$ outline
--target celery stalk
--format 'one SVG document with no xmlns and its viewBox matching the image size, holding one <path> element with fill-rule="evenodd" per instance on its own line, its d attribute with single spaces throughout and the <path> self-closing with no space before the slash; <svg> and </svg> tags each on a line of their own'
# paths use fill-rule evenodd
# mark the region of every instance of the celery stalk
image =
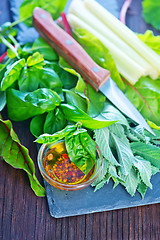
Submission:
<svg viewBox="0 0 160 240">
<path fill-rule="evenodd" d="M 92 0 L 84 0 L 84 4 L 86 8 L 90 11 L 102 22 L 107 26 L 114 32 L 129 45 L 136 51 L 148 62 L 156 69 L 160 75 L 160 56 L 157 54 L 144 43 L 138 38 L 134 32 L 133 32 L 126 26 L 122 23 L 115 17 L 104 8 L 98 3 L 96 1 Z"/>
<path fill-rule="evenodd" d="M 135 84 L 141 76 L 145 76 L 147 74 L 146 70 L 137 63 L 126 54 L 118 47 L 120 46 L 116 46 L 110 41 L 102 35 L 96 31 L 93 27 L 91 27 L 85 22 L 73 14 L 69 13 L 67 16 L 68 21 L 71 27 L 75 29 L 76 28 L 81 28 L 85 29 L 92 34 L 98 38 L 109 50 L 121 75 L 127 79 L 131 84 Z M 135 70 L 136 68 L 136 72 Z"/>
</svg>

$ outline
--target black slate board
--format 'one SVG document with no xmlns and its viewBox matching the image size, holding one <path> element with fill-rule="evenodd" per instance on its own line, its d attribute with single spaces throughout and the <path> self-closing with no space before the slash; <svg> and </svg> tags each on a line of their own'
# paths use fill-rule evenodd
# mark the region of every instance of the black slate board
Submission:
<svg viewBox="0 0 160 240">
<path fill-rule="evenodd" d="M 90 186 L 82 190 L 74 191 L 66 191 L 57 189 L 53 187 L 45 181 L 45 187 L 47 195 L 48 203 L 51 216 L 57 218 L 86 214 L 96 212 L 100 212 L 105 211 L 125 208 L 145 205 L 152 204 L 160 202 L 160 173 L 158 173 L 152 177 L 151 183 L 154 185 L 152 190 L 148 188 L 147 192 L 143 200 L 138 192 L 137 192 L 135 196 L 131 197 L 126 191 L 122 185 L 118 185 L 114 190 L 113 187 L 113 182 L 111 181 L 98 191 L 94 192 L 94 188 Z"/>
</svg>

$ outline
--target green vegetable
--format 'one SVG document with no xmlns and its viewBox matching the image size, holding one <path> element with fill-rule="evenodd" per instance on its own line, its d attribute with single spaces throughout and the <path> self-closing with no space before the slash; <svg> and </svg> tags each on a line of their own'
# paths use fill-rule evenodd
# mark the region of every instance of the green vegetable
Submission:
<svg viewBox="0 0 160 240">
<path fill-rule="evenodd" d="M 44 123 L 46 118 L 46 114 L 40 114 L 42 115 L 38 115 L 33 118 L 32 119 L 30 123 L 30 130 L 32 134 L 36 137 L 37 137 L 44 133 Z"/>
<path fill-rule="evenodd" d="M 159 55 L 160 55 L 160 36 L 156 35 L 158 36 L 154 36 L 153 32 L 149 30 L 148 30 L 143 34 L 138 34 L 138 37 L 147 45 L 154 51 Z"/>
<path fill-rule="evenodd" d="M 68 155 L 70 159 L 86 176 L 86 173 L 87 175 L 94 165 L 96 158 L 96 146 L 94 142 L 88 134 L 85 129 L 77 129 L 77 130 L 73 132 L 65 137 L 65 144 Z"/>
<path fill-rule="evenodd" d="M 98 129 L 104 127 L 106 127 L 112 124 L 117 121 L 107 121 L 109 120 L 104 121 L 100 121 L 92 118 L 87 114 L 80 109 L 75 106 L 74 106 L 70 104 L 61 104 L 61 108 L 67 120 L 70 121 L 78 122 L 80 121 L 84 127 L 91 129 Z"/>
<path fill-rule="evenodd" d="M 156 54 L 149 48 L 143 43 L 139 40 L 135 33 L 134 33 L 117 19 L 112 15 L 104 8 L 94 0 L 87 0 L 83 1 L 79 0 L 74 0 L 71 4 L 68 16 L 68 20 L 72 28 L 82 28 L 93 34 L 95 36 L 108 48 L 115 62 L 118 69 L 122 76 L 126 78 L 131 84 L 135 84 L 138 79 L 142 76 L 150 75 L 153 79 L 157 78 L 160 71 L 159 60 L 160 62 L 160 57 Z"/>
<path fill-rule="evenodd" d="M 77 83 L 76 87 L 75 88 L 75 92 L 77 93 L 85 99 L 87 104 L 87 112 L 91 117 L 95 117 L 100 114 L 103 108 L 106 98 L 100 91 L 98 92 L 97 92 L 87 83 L 81 78 L 80 78 Z"/>
<path fill-rule="evenodd" d="M 6 99 L 7 97 L 7 105 L 8 115 L 12 120 L 17 121 L 22 121 L 31 117 L 48 112 L 55 109 L 56 107 L 60 105 L 61 101 L 61 100 L 58 94 L 52 90 L 43 88 L 44 89 L 37 89 L 36 91 L 29 93 L 23 93 L 17 90 L 13 89 L 8 89 Z"/>
<path fill-rule="evenodd" d="M 116 66 L 111 55 L 108 50 L 95 36 L 83 29 L 75 28 L 73 34 L 74 32 L 74 37 L 81 45 L 96 63 L 102 67 L 110 71 L 111 75 L 111 78 L 116 82 L 120 89 L 124 90 L 124 84 L 120 76 Z"/>
<path fill-rule="evenodd" d="M 31 50 L 33 51 L 37 51 L 41 54 L 43 55 L 44 59 L 51 61 L 53 61 L 58 60 L 58 56 L 54 49 L 42 38 L 40 37 L 41 38 L 37 38 L 33 44 Z"/>
<path fill-rule="evenodd" d="M 37 7 L 43 8 L 44 10 L 49 11 L 54 19 L 56 19 L 58 18 L 60 14 L 63 10 L 66 4 L 67 0 L 24 0 L 20 7 L 20 19 L 23 20 L 26 25 L 30 27 L 32 26 L 32 19 L 31 19 L 34 8 Z"/>
<path fill-rule="evenodd" d="M 17 136 L 13 130 L 11 122 L 9 120 L 5 121 L 4 121 L 0 119 L 0 156 L 9 164 L 15 168 L 22 169 L 27 172 L 30 181 L 31 187 L 37 196 L 45 196 L 45 191 L 43 187 L 40 184 L 38 180 L 35 175 L 35 169 L 34 164 L 32 160 L 29 156 L 28 151 L 23 145 L 21 145 L 19 140 Z"/>
<path fill-rule="evenodd" d="M 160 148 L 155 146 L 156 145 L 150 145 L 145 143 L 139 142 L 132 142 L 131 145 L 132 150 L 134 154 L 138 155 L 143 158 L 147 161 L 148 161 L 154 166 L 160 169 Z"/>
<path fill-rule="evenodd" d="M 39 52 L 35 52 L 34 54 L 28 57 L 27 62 L 27 66 L 29 67 L 33 66 L 39 69 L 43 69 L 41 68 L 45 65 L 43 55 L 42 56 Z"/>
<path fill-rule="evenodd" d="M 57 132 L 58 131 L 59 131 L 64 128 L 67 124 L 67 122 L 60 108 L 56 108 L 54 111 L 50 111 L 47 115 L 44 123 L 44 133 L 47 133 L 52 134 Z"/>
<path fill-rule="evenodd" d="M 21 59 L 13 63 L 12 65 L 8 67 L 7 71 L 6 71 L 1 83 L 1 87 L 2 91 L 6 90 L 9 87 L 19 78 L 21 71 L 25 64 L 25 59 L 23 59 L 25 58 Z"/>
<path fill-rule="evenodd" d="M 160 104 L 159 100 L 160 96 L 160 79 L 154 80 L 154 81 L 148 77 L 144 77 L 146 78 L 140 78 L 138 82 L 133 86 L 127 84 L 126 93 L 126 95 L 130 101 L 131 101 L 144 117 L 145 118 L 153 122 L 158 125 L 160 125 Z"/>
<path fill-rule="evenodd" d="M 67 126 L 63 129 L 62 130 L 55 133 L 51 135 L 52 134 L 43 134 L 38 137 L 35 141 L 36 142 L 42 144 L 47 143 L 51 144 L 52 142 L 52 144 L 66 137 L 67 135 L 76 130 L 77 126 L 75 125 L 69 125 Z"/>
<path fill-rule="evenodd" d="M 156 29 L 160 30 L 160 1 L 158 0 L 153 0 L 155 1 L 149 0 L 143 0 L 142 3 L 143 16 L 145 21 L 149 24 L 153 25 Z"/>
<path fill-rule="evenodd" d="M 148 187 L 152 188 L 151 180 L 151 176 L 159 171 L 160 167 L 160 148 L 152 144 L 153 139 L 148 136 L 155 138 L 159 138 L 159 136 L 152 136 L 145 131 L 142 127 L 137 127 L 135 128 L 117 123 L 115 123 L 107 128 L 97 129 L 99 130 L 94 130 L 96 143 L 98 144 L 101 150 L 102 154 L 104 158 L 105 166 L 102 173 L 96 181 L 91 185 L 95 187 L 95 191 L 99 189 L 112 178 L 114 182 L 114 188 L 120 183 L 125 187 L 127 191 L 131 196 L 135 195 L 136 190 L 140 193 L 143 199 Z M 144 134 L 147 133 L 147 135 Z"/>
</svg>

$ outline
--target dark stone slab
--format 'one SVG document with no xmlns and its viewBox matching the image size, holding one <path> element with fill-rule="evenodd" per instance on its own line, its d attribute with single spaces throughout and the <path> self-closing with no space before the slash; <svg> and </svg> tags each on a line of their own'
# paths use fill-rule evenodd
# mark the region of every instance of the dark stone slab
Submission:
<svg viewBox="0 0 160 240">
<path fill-rule="evenodd" d="M 157 203 L 160 203 L 160 173 L 159 173 L 152 177 L 153 190 L 148 188 L 147 192 L 143 200 L 138 192 L 133 198 L 127 193 L 123 186 L 120 185 L 113 189 L 113 182 L 111 181 L 98 191 L 94 192 L 94 188 L 90 186 L 85 189 L 76 191 L 68 191 L 60 190 L 55 188 L 50 185 L 45 181 L 45 185 L 47 196 L 50 213 L 52 217 L 58 218 L 70 216 L 79 215 L 97 212 L 126 208 L 145 205 Z"/>
</svg>

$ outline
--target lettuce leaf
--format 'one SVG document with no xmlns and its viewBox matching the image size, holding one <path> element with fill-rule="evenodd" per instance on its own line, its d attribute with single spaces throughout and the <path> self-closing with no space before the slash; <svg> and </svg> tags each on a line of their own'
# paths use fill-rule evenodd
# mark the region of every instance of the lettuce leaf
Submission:
<svg viewBox="0 0 160 240">
<path fill-rule="evenodd" d="M 148 30 L 143 34 L 138 34 L 138 36 L 141 40 L 142 41 L 147 45 L 154 51 L 159 55 L 160 55 L 160 36 L 154 36 L 153 32 L 149 30 Z"/>
</svg>

